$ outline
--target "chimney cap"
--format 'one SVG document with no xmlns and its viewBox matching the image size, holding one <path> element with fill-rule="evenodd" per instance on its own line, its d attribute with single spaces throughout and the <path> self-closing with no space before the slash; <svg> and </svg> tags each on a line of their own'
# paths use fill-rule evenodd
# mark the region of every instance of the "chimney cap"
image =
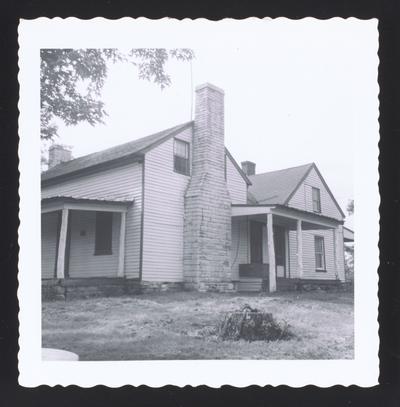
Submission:
<svg viewBox="0 0 400 407">
<path fill-rule="evenodd" d="M 201 90 L 205 88 L 209 88 L 213 90 L 223 94 L 224 95 L 225 93 L 223 89 L 216 86 L 212 84 L 207 82 L 199 85 L 195 87 L 196 92 Z"/>
<path fill-rule="evenodd" d="M 243 172 L 248 176 L 252 176 L 255 175 L 256 163 L 255 163 L 251 161 L 242 161 L 241 164 Z"/>
</svg>

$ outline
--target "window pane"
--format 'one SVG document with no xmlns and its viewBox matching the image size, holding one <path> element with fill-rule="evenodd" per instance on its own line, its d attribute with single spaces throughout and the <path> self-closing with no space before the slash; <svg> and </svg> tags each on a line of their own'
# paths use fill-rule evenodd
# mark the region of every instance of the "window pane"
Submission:
<svg viewBox="0 0 400 407">
<path fill-rule="evenodd" d="M 323 237 L 317 236 L 316 235 L 314 239 L 315 245 L 315 260 L 316 268 L 324 270 L 325 268 L 325 260 L 324 245 L 324 241 Z"/>
<path fill-rule="evenodd" d="M 189 143 L 180 140 L 174 139 L 174 170 L 179 173 L 186 175 L 190 175 Z"/>
<path fill-rule="evenodd" d="M 320 191 L 318 188 L 314 188 L 313 186 L 312 191 L 313 209 L 313 211 L 318 212 L 322 211 L 321 210 L 320 197 Z"/>
<path fill-rule="evenodd" d="M 185 158 L 189 158 L 189 151 L 188 144 L 185 142 L 179 140 L 175 140 L 174 147 L 174 154 L 177 156 Z"/>
</svg>

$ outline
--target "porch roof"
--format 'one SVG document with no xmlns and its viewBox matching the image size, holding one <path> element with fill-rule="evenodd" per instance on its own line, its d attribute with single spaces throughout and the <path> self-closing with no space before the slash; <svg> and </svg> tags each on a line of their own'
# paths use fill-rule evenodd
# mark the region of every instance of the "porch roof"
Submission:
<svg viewBox="0 0 400 407">
<path fill-rule="evenodd" d="M 354 231 L 346 227 L 343 228 L 344 237 L 344 241 L 347 242 L 354 242 Z"/>
<path fill-rule="evenodd" d="M 316 225 L 327 228 L 331 228 L 343 223 L 343 221 L 326 216 L 289 207 L 285 205 L 259 204 L 232 204 L 232 217 L 248 216 L 259 217 L 270 213 L 281 218 L 285 218 L 290 221 L 301 220 L 305 222 L 305 229 L 308 228 L 312 229 Z"/>
<path fill-rule="evenodd" d="M 65 209 L 85 210 L 102 211 L 126 212 L 128 206 L 134 203 L 133 199 L 127 197 L 99 196 L 95 197 L 79 196 L 55 195 L 46 197 L 41 200 L 42 213 Z"/>
</svg>

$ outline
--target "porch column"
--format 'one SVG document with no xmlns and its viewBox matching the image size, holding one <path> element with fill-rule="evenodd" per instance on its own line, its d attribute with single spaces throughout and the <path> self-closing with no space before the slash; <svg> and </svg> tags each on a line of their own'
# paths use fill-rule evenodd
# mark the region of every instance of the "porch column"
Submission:
<svg viewBox="0 0 400 407">
<path fill-rule="evenodd" d="M 298 277 L 301 278 L 303 277 L 303 253 L 302 232 L 302 220 L 298 219 L 297 222 L 297 252 L 298 272 Z"/>
<path fill-rule="evenodd" d="M 270 212 L 267 215 L 267 236 L 268 244 L 269 266 L 269 292 L 276 292 L 276 269 L 275 250 L 274 246 L 273 223 L 273 216 Z"/>
<path fill-rule="evenodd" d="M 58 248 L 57 265 L 56 272 L 57 278 L 62 279 L 64 278 L 65 258 L 67 235 L 68 222 L 69 210 L 64 208 L 62 211 L 61 223 L 59 239 Z"/>
<path fill-rule="evenodd" d="M 340 278 L 339 275 L 340 266 L 339 259 L 341 251 L 339 251 L 340 243 L 340 237 L 343 232 L 343 227 L 344 226 L 340 225 L 338 227 L 333 229 L 334 249 L 335 270 L 335 274 L 337 278 Z"/>
<path fill-rule="evenodd" d="M 121 212 L 120 232 L 119 245 L 119 252 L 118 271 L 117 276 L 120 277 L 124 277 L 125 249 L 125 245 L 126 223 L 126 212 Z"/>
</svg>

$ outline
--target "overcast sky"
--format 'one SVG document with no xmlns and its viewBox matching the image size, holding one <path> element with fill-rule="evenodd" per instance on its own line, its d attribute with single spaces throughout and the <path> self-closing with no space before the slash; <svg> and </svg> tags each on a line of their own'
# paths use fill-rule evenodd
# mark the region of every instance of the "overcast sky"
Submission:
<svg viewBox="0 0 400 407">
<path fill-rule="evenodd" d="M 166 68 L 172 79 L 172 85 L 162 91 L 155 85 L 138 79 L 136 69 L 129 64 L 112 65 L 102 94 L 108 116 L 105 124 L 92 127 L 86 123 L 75 127 L 60 126 L 60 142 L 73 146 L 73 155 L 76 157 L 145 136 L 154 132 L 191 120 L 192 90 L 198 84 L 209 82 L 225 89 L 225 143 L 237 161 L 249 160 L 257 163 L 257 173 L 315 162 L 344 211 L 348 202 L 353 196 L 354 137 L 357 131 L 358 107 L 364 103 L 362 90 L 375 74 L 360 75 L 373 57 L 374 48 L 367 45 L 371 39 L 347 20 L 336 20 L 336 24 L 311 19 L 308 24 L 277 20 L 267 22 L 259 33 L 254 32 L 250 35 L 232 32 L 229 41 L 214 41 L 211 37 L 194 47 L 195 57 L 192 64 L 175 61 L 168 63 Z"/>
</svg>

